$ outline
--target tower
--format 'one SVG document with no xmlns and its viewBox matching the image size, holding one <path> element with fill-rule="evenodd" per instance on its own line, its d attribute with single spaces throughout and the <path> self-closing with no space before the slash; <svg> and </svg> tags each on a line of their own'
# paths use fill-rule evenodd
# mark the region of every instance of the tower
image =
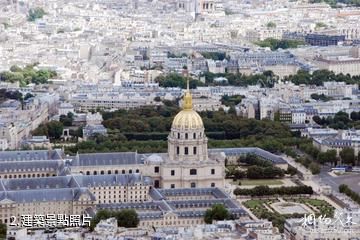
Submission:
<svg viewBox="0 0 360 240">
<path fill-rule="evenodd" d="M 197 112 L 193 110 L 192 97 L 189 88 L 189 79 L 187 82 L 187 89 L 184 96 L 183 101 L 183 109 L 175 117 L 172 124 L 171 131 L 168 137 L 168 148 L 169 160 L 174 161 L 205 161 L 208 159 L 207 138 L 204 132 L 204 127 L 203 122 L 200 116 Z"/>
</svg>

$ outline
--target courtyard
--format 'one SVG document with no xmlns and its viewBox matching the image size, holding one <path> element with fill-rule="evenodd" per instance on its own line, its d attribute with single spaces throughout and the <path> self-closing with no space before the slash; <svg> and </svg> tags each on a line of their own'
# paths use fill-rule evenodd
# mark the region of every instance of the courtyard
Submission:
<svg viewBox="0 0 360 240">
<path fill-rule="evenodd" d="M 273 222 L 274 226 L 278 227 L 281 232 L 283 231 L 283 226 L 285 219 L 292 218 L 303 218 L 304 215 L 315 214 L 315 216 L 320 216 L 333 217 L 335 208 L 325 200 L 315 198 L 293 197 L 269 197 L 271 198 L 256 199 L 246 200 L 241 203 L 253 214 L 260 219 L 267 219 Z"/>
</svg>

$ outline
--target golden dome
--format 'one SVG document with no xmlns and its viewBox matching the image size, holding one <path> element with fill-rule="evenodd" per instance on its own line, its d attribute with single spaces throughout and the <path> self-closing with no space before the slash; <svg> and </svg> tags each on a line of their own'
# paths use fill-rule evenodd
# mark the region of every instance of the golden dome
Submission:
<svg viewBox="0 0 360 240">
<path fill-rule="evenodd" d="M 185 110 L 185 109 L 181 111 L 175 116 L 175 117 L 172 123 L 172 128 L 185 129 L 196 129 L 203 128 L 203 123 L 202 119 L 199 114 L 195 111 L 191 109 L 189 110 Z"/>
<path fill-rule="evenodd" d="M 187 83 L 187 90 L 184 96 L 183 110 L 178 113 L 175 117 L 172 123 L 172 128 L 187 129 L 196 129 L 203 128 L 203 123 L 202 119 L 199 114 L 195 111 L 193 110 L 192 105 L 192 97 L 189 88 L 189 80 Z"/>
</svg>

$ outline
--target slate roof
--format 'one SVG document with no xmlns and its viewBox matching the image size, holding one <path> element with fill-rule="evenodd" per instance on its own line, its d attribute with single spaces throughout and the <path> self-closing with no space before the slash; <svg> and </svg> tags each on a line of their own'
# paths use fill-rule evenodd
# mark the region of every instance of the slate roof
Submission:
<svg viewBox="0 0 360 240">
<path fill-rule="evenodd" d="M 152 183 L 152 181 L 150 177 L 144 177 L 138 173 L 134 173 L 134 174 L 102 175 L 80 175 L 72 177 L 77 181 L 77 182 L 80 186 L 85 187 L 106 186 L 121 185 L 125 186 L 126 185 L 133 185 L 140 182 L 146 185 L 148 185 Z"/>
<path fill-rule="evenodd" d="M 43 160 L 37 161 L 25 160 L 27 161 L 5 162 L 0 162 L 0 172 L 4 173 L 7 172 L 26 172 L 30 170 L 28 169 L 39 169 L 37 168 L 44 169 L 48 169 L 48 171 L 53 171 L 55 172 L 59 170 L 63 167 L 63 161 L 61 160 Z"/>
<path fill-rule="evenodd" d="M 0 201 L 6 199 L 17 202 L 48 201 L 65 201 L 78 200 L 81 194 L 87 194 L 94 200 L 95 198 L 88 188 L 95 186 L 107 186 L 130 185 L 141 182 L 143 185 L 152 184 L 152 180 L 148 177 L 144 177 L 139 174 L 121 174 L 117 175 L 97 175 L 93 176 L 81 175 L 75 175 L 40 178 L 5 179 L 0 179 Z"/>
<path fill-rule="evenodd" d="M 209 149 L 209 152 L 223 152 L 228 156 L 236 155 L 249 154 L 251 153 L 270 161 L 275 164 L 283 164 L 287 163 L 284 159 L 279 156 L 276 155 L 257 147 L 245 147 L 243 148 L 221 148 Z"/>
<path fill-rule="evenodd" d="M 54 150 L 39 150 L 19 151 L 6 151 L 0 152 L 0 162 L 5 162 L 24 161 L 47 160 L 58 160 L 62 159 L 62 153 L 61 149 L 56 149 Z"/>
<path fill-rule="evenodd" d="M 74 166 L 87 166 L 108 165 L 128 165 L 141 164 L 143 163 L 138 157 L 136 152 L 117 152 L 111 153 L 113 152 L 109 153 L 100 153 L 80 154 L 76 156 L 75 156 L 71 164 Z"/>
<path fill-rule="evenodd" d="M 157 189 L 158 192 L 165 198 L 168 196 L 192 196 L 197 195 L 195 196 L 206 195 L 211 195 L 215 198 L 227 198 L 228 196 L 224 192 L 217 188 L 186 188 L 178 189 L 174 188 L 176 189 Z"/>
<path fill-rule="evenodd" d="M 239 216 L 248 214 L 240 207 L 235 200 L 231 199 L 225 192 L 218 188 L 185 188 L 183 189 L 151 189 L 150 193 L 157 198 L 152 200 L 154 201 L 141 203 L 122 203 L 100 204 L 96 205 L 97 209 L 110 209 L 114 210 L 125 209 L 135 209 L 137 212 L 140 219 L 145 220 L 158 219 L 163 217 L 167 213 L 175 213 L 179 218 L 196 217 L 200 217 L 204 216 L 206 209 L 210 208 L 213 205 L 219 203 L 223 204 L 228 210 L 232 214 Z M 185 200 L 177 200 L 167 201 L 165 194 L 174 196 L 177 195 L 203 195 L 214 194 L 219 198 L 213 199 Z M 195 210 L 194 208 L 200 208 Z"/>
</svg>

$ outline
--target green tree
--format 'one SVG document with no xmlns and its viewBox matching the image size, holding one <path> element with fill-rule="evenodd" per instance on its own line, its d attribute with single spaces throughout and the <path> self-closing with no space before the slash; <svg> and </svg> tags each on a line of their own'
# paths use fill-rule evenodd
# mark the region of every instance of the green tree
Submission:
<svg viewBox="0 0 360 240">
<path fill-rule="evenodd" d="M 133 209 L 125 209 L 115 213 L 115 216 L 118 222 L 118 226 L 123 227 L 130 228 L 137 227 L 139 223 L 139 219 L 137 214 L 135 210 Z"/>
<path fill-rule="evenodd" d="M 39 8 L 30 9 L 28 13 L 28 21 L 35 21 L 37 19 L 41 18 L 46 14 L 44 10 L 43 9 L 38 7 Z"/>
<path fill-rule="evenodd" d="M 48 132 L 48 136 L 51 138 L 59 139 L 61 136 L 63 132 L 63 124 L 61 122 L 55 121 L 49 121 L 51 122 L 47 123 Z"/>
<path fill-rule="evenodd" d="M 215 220 L 218 221 L 227 219 L 231 216 L 230 215 L 228 211 L 223 204 L 214 204 L 211 208 L 211 209 L 206 210 L 204 217 L 204 219 L 205 223 L 210 224 Z"/>
<path fill-rule="evenodd" d="M 321 168 L 320 165 L 314 162 L 312 162 L 311 164 L 310 162 L 309 168 L 312 173 L 313 174 L 315 175 L 320 173 Z"/>
<path fill-rule="evenodd" d="M 21 68 L 16 65 L 14 65 L 10 67 L 10 71 L 13 72 L 20 72 L 23 70 Z"/>
<path fill-rule="evenodd" d="M 320 152 L 317 157 L 317 161 L 322 164 L 327 163 L 336 164 L 337 160 L 337 154 L 336 150 L 332 149 L 333 150 L 328 150 L 325 152 Z"/>
<path fill-rule="evenodd" d="M 276 28 L 276 24 L 273 22 L 271 21 L 267 23 L 266 26 L 268 28 Z"/>
<path fill-rule="evenodd" d="M 342 162 L 343 163 L 353 165 L 355 164 L 355 153 L 353 148 L 347 147 L 341 150 L 339 154 L 341 158 Z"/>
<path fill-rule="evenodd" d="M 322 28 L 326 28 L 327 26 L 325 23 L 321 22 L 317 22 L 316 25 L 315 29 L 316 28 L 317 29 Z"/>
<path fill-rule="evenodd" d="M 0 237 L 1 239 L 5 239 L 6 238 L 7 230 L 7 225 L 3 223 L 0 223 Z"/>
<path fill-rule="evenodd" d="M 33 98 L 34 96 L 34 95 L 30 93 L 26 93 L 25 98 L 24 96 L 24 100 L 26 100 L 30 98 Z"/>
<path fill-rule="evenodd" d="M 274 51 L 275 50 L 280 49 L 278 48 L 285 49 L 292 48 L 296 48 L 300 45 L 304 45 L 304 43 L 303 41 L 293 40 L 279 40 L 272 38 L 267 38 L 266 40 L 260 41 L 255 42 L 255 44 L 261 47 L 267 47 Z"/>
<path fill-rule="evenodd" d="M 135 210 L 133 209 L 122 209 L 124 210 L 117 211 L 101 210 L 97 211 L 96 215 L 92 218 L 90 225 L 90 230 L 93 230 L 96 226 L 101 220 L 105 220 L 114 217 L 117 219 L 118 225 L 120 227 L 130 228 L 137 227 L 139 223 L 139 219 L 137 214 Z"/>
<path fill-rule="evenodd" d="M 110 211 L 106 210 L 98 210 L 96 214 L 92 219 L 90 223 L 90 230 L 93 230 L 96 226 L 101 220 L 105 220 L 110 218 L 112 217 L 112 213 Z"/>
<path fill-rule="evenodd" d="M 66 115 L 60 115 L 60 119 L 59 119 L 61 123 L 65 126 L 72 126 L 74 117 L 74 114 L 70 112 Z"/>
<path fill-rule="evenodd" d="M 58 139 L 62 136 L 63 130 L 63 125 L 61 122 L 57 121 L 51 121 L 49 122 L 44 124 L 40 124 L 40 126 L 32 132 L 32 135 L 37 136 L 44 135 L 52 139 Z"/>
<path fill-rule="evenodd" d="M 360 112 L 357 112 L 353 111 L 352 113 L 351 111 L 350 118 L 354 121 L 360 120 Z"/>
</svg>

